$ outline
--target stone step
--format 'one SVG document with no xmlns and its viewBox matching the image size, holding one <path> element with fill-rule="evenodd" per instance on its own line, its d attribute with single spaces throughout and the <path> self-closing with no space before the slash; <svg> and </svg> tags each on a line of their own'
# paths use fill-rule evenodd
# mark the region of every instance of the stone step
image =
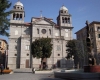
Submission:
<svg viewBox="0 0 100 80">
<path fill-rule="evenodd" d="M 27 68 L 23 69 L 14 69 L 13 72 L 16 73 L 25 73 L 23 72 L 28 73 L 32 73 L 32 69 L 30 68 Z"/>
</svg>

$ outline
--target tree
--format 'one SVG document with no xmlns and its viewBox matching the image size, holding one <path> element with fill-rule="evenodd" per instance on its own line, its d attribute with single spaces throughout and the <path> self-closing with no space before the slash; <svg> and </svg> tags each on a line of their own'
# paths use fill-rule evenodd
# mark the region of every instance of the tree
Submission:
<svg viewBox="0 0 100 80">
<path fill-rule="evenodd" d="M 69 59 L 73 57 L 71 56 L 74 56 L 76 53 L 76 45 L 75 44 L 76 40 L 69 40 L 67 43 L 66 48 L 67 46 L 66 52 L 67 50 L 67 57 L 65 58 Z"/>
<path fill-rule="evenodd" d="M 6 31 L 10 29 L 9 28 L 10 23 L 8 17 L 12 12 L 11 11 L 7 11 L 8 8 L 10 8 L 11 4 L 9 0 L 0 0 L 0 35 L 9 36 L 9 33 Z"/>
<path fill-rule="evenodd" d="M 72 58 L 73 55 L 74 63 L 75 66 L 76 68 L 79 62 L 79 57 L 77 51 L 77 45 L 76 47 L 77 40 L 69 40 L 66 46 L 68 48 L 66 50 L 67 54 L 66 58 L 68 59 Z"/>
<path fill-rule="evenodd" d="M 41 58 L 41 64 L 43 64 L 43 59 L 45 58 L 49 58 L 50 57 L 52 53 L 52 49 L 51 38 L 39 38 L 41 39 L 36 39 L 31 45 L 31 50 L 33 57 L 40 58 Z"/>
<path fill-rule="evenodd" d="M 86 63 L 87 54 L 86 41 L 84 40 L 77 40 L 76 45 L 78 58 L 79 60 L 79 68 L 83 68 L 84 65 L 88 63 Z"/>
</svg>

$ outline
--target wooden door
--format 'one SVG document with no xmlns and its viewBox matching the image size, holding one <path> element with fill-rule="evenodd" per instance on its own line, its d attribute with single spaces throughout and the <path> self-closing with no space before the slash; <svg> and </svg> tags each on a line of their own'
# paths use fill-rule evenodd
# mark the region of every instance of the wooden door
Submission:
<svg viewBox="0 0 100 80">
<path fill-rule="evenodd" d="M 27 58 L 26 63 L 26 68 L 29 68 L 29 60 Z"/>
</svg>

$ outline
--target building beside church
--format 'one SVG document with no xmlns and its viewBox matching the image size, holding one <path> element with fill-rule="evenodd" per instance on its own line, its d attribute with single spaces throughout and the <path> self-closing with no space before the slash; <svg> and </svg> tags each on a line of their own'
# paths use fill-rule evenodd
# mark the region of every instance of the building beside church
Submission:
<svg viewBox="0 0 100 80">
<path fill-rule="evenodd" d="M 66 52 L 66 44 L 68 40 L 72 40 L 72 29 L 73 29 L 72 25 L 71 16 L 68 12 L 68 9 L 64 6 L 61 7 L 59 11 L 59 13 L 57 17 L 57 23 L 53 22 L 53 19 L 45 17 L 33 17 L 31 18 L 31 22 L 27 23 L 24 22 L 25 14 L 24 8 L 23 4 L 19 1 L 15 3 L 12 10 L 14 13 L 11 14 L 10 25 L 10 32 L 9 43 L 8 60 L 8 67 L 12 69 L 19 68 L 29 68 L 33 67 L 38 68 L 41 63 L 41 59 L 37 59 L 32 57 L 31 52 L 31 46 L 30 46 L 33 41 L 35 41 L 35 39 L 42 38 L 42 37 L 47 38 L 47 36 L 52 39 L 53 48 L 51 57 L 47 59 L 46 65 L 47 64 L 49 68 L 53 66 L 52 65 L 56 64 L 58 68 L 59 67 L 65 67 L 67 66 L 65 56 L 66 58 L 67 53 Z"/>
<path fill-rule="evenodd" d="M 98 21 L 94 21 L 90 23 L 89 24 L 89 30 L 90 38 L 92 46 L 92 53 L 96 59 L 98 65 L 100 65 L 100 22 Z M 83 45 L 83 40 L 86 41 L 87 34 L 85 33 L 87 33 L 86 30 L 86 26 L 84 27 L 75 33 L 76 35 L 77 41 L 78 39 L 81 43 L 81 47 L 83 50 L 83 54 L 85 54 L 84 47 L 83 49 L 82 43 Z M 83 62 L 84 60 L 84 66 L 86 62 L 84 59 Z"/>
</svg>

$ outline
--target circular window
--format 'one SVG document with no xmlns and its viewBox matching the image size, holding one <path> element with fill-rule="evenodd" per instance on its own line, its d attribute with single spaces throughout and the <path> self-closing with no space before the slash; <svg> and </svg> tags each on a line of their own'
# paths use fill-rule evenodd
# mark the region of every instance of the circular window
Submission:
<svg viewBox="0 0 100 80">
<path fill-rule="evenodd" d="M 28 52 L 27 55 L 28 56 L 29 56 Z"/>
<path fill-rule="evenodd" d="M 42 33 L 45 34 L 46 33 L 46 29 L 42 29 Z"/>
</svg>

